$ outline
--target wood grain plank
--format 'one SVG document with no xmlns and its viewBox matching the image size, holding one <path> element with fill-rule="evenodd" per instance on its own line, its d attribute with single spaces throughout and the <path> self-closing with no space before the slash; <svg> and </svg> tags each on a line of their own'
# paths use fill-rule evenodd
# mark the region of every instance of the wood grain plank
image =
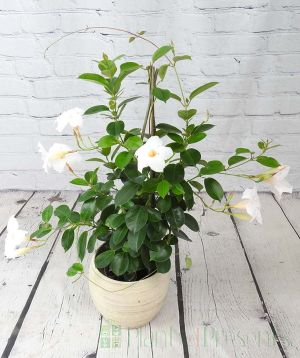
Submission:
<svg viewBox="0 0 300 358">
<path fill-rule="evenodd" d="M 31 191 L 0 191 L 0 234 L 6 228 L 7 222 L 10 216 L 15 215 L 18 213 L 32 196 L 34 193 Z"/>
<path fill-rule="evenodd" d="M 185 255 L 192 257 L 193 265 L 190 270 L 182 270 L 182 282 L 184 306 L 185 325 L 190 357 L 225 357 L 231 358 L 236 357 L 263 358 L 268 357 L 277 358 L 282 357 L 277 345 L 272 342 L 272 332 L 268 323 L 265 318 L 263 309 L 245 257 L 234 227 L 229 217 L 210 211 L 206 211 L 204 216 L 201 208 L 197 207 L 192 213 L 196 219 L 200 221 L 201 228 L 199 234 L 186 230 L 187 234 L 192 238 L 193 242 L 180 241 L 179 248 L 181 266 L 184 267 Z"/>
<path fill-rule="evenodd" d="M 6 347 L 8 348 L 13 342 L 18 331 L 18 327 L 21 323 L 20 316 L 26 314 L 27 305 L 30 305 L 30 297 L 34 294 L 35 284 L 48 264 L 49 257 L 48 256 L 53 242 L 48 242 L 46 246 L 27 255 L 14 260 L 9 260 L 5 259 L 0 261 L 1 282 L 0 291 L 1 300 L 0 311 L 0 351 L 2 352 Z M 59 192 L 41 192 L 35 194 L 19 214 L 18 219 L 20 227 L 31 232 L 37 227 L 39 212 L 53 200 L 58 199 L 62 202 L 74 202 L 78 194 L 67 192 L 59 195 Z M 0 251 L 3 252 L 4 248 L 4 240 L 0 240 Z M 5 238 L 5 231 L 1 237 Z"/>
<path fill-rule="evenodd" d="M 300 283 L 300 241 L 297 235 L 280 208 L 271 195 L 265 194 L 260 194 L 261 204 L 262 202 L 263 225 L 248 225 L 239 221 L 235 221 L 261 291 L 271 319 L 288 358 L 295 358 L 300 356 Z M 297 202 L 298 198 L 286 198 L 283 202 L 286 208 L 289 208 L 289 216 L 296 226 L 297 216 L 299 221 L 299 211 L 295 211 L 300 206 Z M 290 208 L 287 203 L 291 204 Z"/>
</svg>

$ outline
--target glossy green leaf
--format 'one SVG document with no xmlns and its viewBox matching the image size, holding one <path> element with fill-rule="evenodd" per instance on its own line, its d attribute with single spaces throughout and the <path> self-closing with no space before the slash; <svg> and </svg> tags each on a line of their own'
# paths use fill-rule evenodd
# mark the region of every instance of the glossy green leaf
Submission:
<svg viewBox="0 0 300 358">
<path fill-rule="evenodd" d="M 202 140 L 206 137 L 206 134 L 202 132 L 197 132 L 199 133 L 192 134 L 188 139 L 188 143 L 190 144 L 198 142 Z"/>
<path fill-rule="evenodd" d="M 205 188 L 206 190 L 208 195 L 215 200 L 221 201 L 224 195 L 224 192 L 222 187 L 217 180 L 216 180 L 212 178 L 206 178 L 204 181 Z"/>
<path fill-rule="evenodd" d="M 113 77 L 117 70 L 117 68 L 115 64 L 112 60 L 106 59 L 104 59 L 98 63 L 98 66 L 100 70 L 103 75 L 108 77 L 111 78 Z"/>
<path fill-rule="evenodd" d="M 163 131 L 165 133 L 170 133 L 181 134 L 181 131 L 177 128 L 176 127 L 166 123 L 160 123 L 156 125 L 156 129 Z"/>
<path fill-rule="evenodd" d="M 159 198 L 157 202 L 157 208 L 163 213 L 167 212 L 171 208 L 172 202 L 170 197 L 166 197 L 163 199 L 164 198 Z"/>
<path fill-rule="evenodd" d="M 83 265 L 80 263 L 75 263 L 68 269 L 67 274 L 67 275 L 71 277 L 76 275 L 76 274 L 84 272 L 83 271 Z"/>
<path fill-rule="evenodd" d="M 159 59 L 160 58 L 164 56 L 170 51 L 173 49 L 173 46 L 169 45 L 165 45 L 167 46 L 163 46 L 157 49 L 154 53 L 152 57 L 152 61 L 153 63 Z"/>
<path fill-rule="evenodd" d="M 200 174 L 203 175 L 207 175 L 216 174 L 221 172 L 225 170 L 223 163 L 217 160 L 213 160 L 208 162 L 207 162 L 206 166 L 202 168 L 201 167 Z"/>
<path fill-rule="evenodd" d="M 113 121 L 115 122 L 111 122 L 108 124 L 106 129 L 109 134 L 113 136 L 119 136 L 124 130 L 125 125 L 123 121 Z"/>
<path fill-rule="evenodd" d="M 181 182 L 184 178 L 184 169 L 182 165 L 180 164 L 168 164 L 164 169 L 164 175 L 166 179 L 169 183 L 174 184 Z"/>
<path fill-rule="evenodd" d="M 83 186 L 87 186 L 89 185 L 87 181 L 85 179 L 81 178 L 76 178 L 72 180 L 71 179 L 70 183 L 76 185 Z"/>
<path fill-rule="evenodd" d="M 99 141 L 97 143 L 99 147 L 104 148 L 109 148 L 114 145 L 119 143 L 118 142 L 118 141 L 114 136 L 110 135 L 106 135 L 99 139 Z"/>
<path fill-rule="evenodd" d="M 65 252 L 68 251 L 71 247 L 73 243 L 74 239 L 74 229 L 66 229 L 63 234 L 61 239 L 62 247 L 64 248 Z"/>
<path fill-rule="evenodd" d="M 78 256 L 81 261 L 83 261 L 85 255 L 87 243 L 87 239 L 88 233 L 89 232 L 85 231 L 83 232 L 82 232 L 78 239 L 77 246 L 77 250 Z"/>
<path fill-rule="evenodd" d="M 115 204 L 116 206 L 120 206 L 126 203 L 134 197 L 137 192 L 139 188 L 139 185 L 136 183 L 129 181 L 124 184 L 124 185 L 117 193 L 115 197 Z"/>
<path fill-rule="evenodd" d="M 128 228 L 124 225 L 120 227 L 115 231 L 114 232 L 112 236 L 113 244 L 117 246 L 118 245 L 121 243 L 126 236 L 128 232 Z"/>
<path fill-rule="evenodd" d="M 198 95 L 203 92 L 218 84 L 218 82 L 211 82 L 209 83 L 208 83 L 199 87 L 193 91 L 191 92 L 190 97 L 190 101 Z"/>
<path fill-rule="evenodd" d="M 126 62 L 122 64 L 121 63 L 120 69 L 120 73 L 119 78 L 122 80 L 127 76 L 133 72 L 134 72 L 142 67 L 140 64 L 133 62 Z"/>
<path fill-rule="evenodd" d="M 139 148 L 139 147 L 143 145 L 143 142 L 141 138 L 137 136 L 131 136 L 125 141 L 124 146 L 129 150 L 135 150 Z"/>
<path fill-rule="evenodd" d="M 158 75 L 161 80 L 162 81 L 163 81 L 166 75 L 166 73 L 168 69 L 169 65 L 167 64 L 163 64 L 165 65 L 160 66 L 158 70 Z"/>
<path fill-rule="evenodd" d="M 122 169 L 126 167 L 131 161 L 133 157 L 132 153 L 128 152 L 120 152 L 117 156 L 115 160 L 115 163 L 118 168 Z"/>
<path fill-rule="evenodd" d="M 115 229 L 121 226 L 121 225 L 125 223 L 125 215 L 123 214 L 115 213 L 111 215 L 106 219 L 105 225 L 111 228 Z"/>
<path fill-rule="evenodd" d="M 129 265 L 129 261 L 128 254 L 126 253 L 119 253 L 115 255 L 111 263 L 110 267 L 112 271 L 115 275 L 120 276 L 124 274 L 127 270 Z"/>
<path fill-rule="evenodd" d="M 49 222 L 53 214 L 53 206 L 51 205 L 47 206 L 42 212 L 42 220 L 47 223 L 48 222 Z"/>
<path fill-rule="evenodd" d="M 99 106 L 94 106 L 87 109 L 84 113 L 84 115 L 89 115 L 98 113 L 102 112 L 109 111 L 109 108 L 107 106 L 103 105 L 97 105 Z"/>
<path fill-rule="evenodd" d="M 162 181 L 158 183 L 157 187 L 157 191 L 159 195 L 163 198 L 168 194 L 170 186 L 169 182 L 166 180 L 162 180 Z"/>
<path fill-rule="evenodd" d="M 169 259 L 166 260 L 161 262 L 157 261 L 156 262 L 157 272 L 160 273 L 164 274 L 165 273 L 169 272 L 169 271 L 171 267 L 171 260 Z"/>
<path fill-rule="evenodd" d="M 192 60 L 191 56 L 187 55 L 181 55 L 179 56 L 174 56 L 173 60 L 175 63 L 179 61 L 186 60 Z"/>
<path fill-rule="evenodd" d="M 187 213 L 184 214 L 185 218 L 185 225 L 193 231 L 198 232 L 199 230 L 199 225 L 196 219 L 191 215 Z"/>
<path fill-rule="evenodd" d="M 81 75 L 80 74 L 79 79 L 82 79 L 94 82 L 103 86 L 106 86 L 107 84 L 107 80 L 103 77 L 100 75 L 92 73 L 85 73 Z"/>
<path fill-rule="evenodd" d="M 191 109 L 187 110 L 179 110 L 178 112 L 178 116 L 183 119 L 185 120 L 189 120 L 190 119 L 195 115 L 196 115 L 197 111 L 196 109 Z"/>
<path fill-rule="evenodd" d="M 104 268 L 108 266 L 112 261 L 114 258 L 115 254 L 114 250 L 109 250 L 105 251 L 96 256 L 95 261 L 95 266 L 98 268 Z"/>
<path fill-rule="evenodd" d="M 172 192 L 176 195 L 183 195 L 185 192 L 181 184 L 179 183 L 175 183 L 177 184 L 173 184 L 172 187 Z"/>
<path fill-rule="evenodd" d="M 233 156 L 228 159 L 228 163 L 230 166 L 238 163 L 243 161 L 247 159 L 247 158 L 243 156 L 242 156 L 237 155 Z"/>
<path fill-rule="evenodd" d="M 146 237 L 147 226 L 144 226 L 142 229 L 137 232 L 135 232 L 129 231 L 127 239 L 128 239 L 128 244 L 130 249 L 136 252 L 139 250 L 143 243 Z"/>
<path fill-rule="evenodd" d="M 201 155 L 199 151 L 193 148 L 190 148 L 180 153 L 180 157 L 184 164 L 190 166 L 194 166 L 199 163 L 200 159 L 201 159 Z"/>
<path fill-rule="evenodd" d="M 172 253 L 172 248 L 171 246 L 166 244 L 167 243 L 159 243 L 157 246 L 157 251 L 155 250 L 149 250 L 150 258 L 151 261 L 162 262 L 168 260 Z"/>
<path fill-rule="evenodd" d="M 176 228 L 180 228 L 184 223 L 184 211 L 179 207 L 175 207 L 177 208 L 173 208 L 166 213 L 166 218 L 172 227 Z"/>
<path fill-rule="evenodd" d="M 266 156 L 260 156 L 258 157 L 257 157 L 256 161 L 261 164 L 268 167 L 275 168 L 281 165 L 280 164 L 275 158 L 274 158 Z"/>
<path fill-rule="evenodd" d="M 155 97 L 160 100 L 166 103 L 171 97 L 171 92 L 167 89 L 162 89 L 158 87 L 155 87 L 152 92 L 154 97 Z"/>
<path fill-rule="evenodd" d="M 128 210 L 125 217 L 125 221 L 127 226 L 130 231 L 136 232 L 140 230 L 146 225 L 148 218 L 148 212 L 146 208 L 146 207 L 136 205 Z"/>
</svg>

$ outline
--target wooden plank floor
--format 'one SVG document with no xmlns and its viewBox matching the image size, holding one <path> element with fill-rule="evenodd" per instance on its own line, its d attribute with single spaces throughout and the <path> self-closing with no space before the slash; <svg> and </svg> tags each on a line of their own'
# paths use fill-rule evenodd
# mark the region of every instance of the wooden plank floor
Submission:
<svg viewBox="0 0 300 358">
<path fill-rule="evenodd" d="M 264 225 L 249 224 L 196 207 L 193 214 L 201 224 L 201 233 L 188 232 L 194 242 L 180 241 L 174 253 L 170 287 L 165 304 L 160 314 L 148 325 L 140 329 L 127 330 L 112 326 L 98 314 L 90 299 L 86 279 L 81 279 L 74 283 L 65 274 L 66 269 L 76 258 L 74 251 L 65 255 L 59 242 L 60 234 L 44 248 L 17 260 L 0 259 L 0 348 L 2 357 L 27 358 L 110 358 L 114 357 L 143 358 L 211 357 L 218 358 L 279 358 L 283 357 L 300 358 L 300 193 L 295 193 L 278 203 L 271 194 L 261 194 Z M 12 215 L 17 215 L 21 227 L 30 231 L 34 228 L 40 210 L 51 202 L 65 202 L 73 206 L 78 196 L 77 192 L 49 192 L 8 191 L 0 193 L 0 249 L 3 255 L 7 219 Z M 189 271 L 185 267 L 185 259 L 187 255 L 193 259 L 193 266 Z"/>
</svg>

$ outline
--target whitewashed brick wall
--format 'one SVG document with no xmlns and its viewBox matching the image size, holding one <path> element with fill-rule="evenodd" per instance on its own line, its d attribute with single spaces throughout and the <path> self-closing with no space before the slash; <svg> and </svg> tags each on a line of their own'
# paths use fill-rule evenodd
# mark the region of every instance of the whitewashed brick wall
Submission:
<svg viewBox="0 0 300 358">
<path fill-rule="evenodd" d="M 87 107 L 101 102 L 103 95 L 97 86 L 75 79 L 78 74 L 95 69 L 92 59 L 98 59 L 103 51 L 112 56 L 124 53 L 131 59 L 146 64 L 152 49 L 145 43 L 137 41 L 129 45 L 127 37 L 107 30 L 101 33 L 78 34 L 68 37 L 50 49 L 44 59 L 44 51 L 47 46 L 63 35 L 86 26 L 116 26 L 133 31 L 146 30 L 149 37 L 159 44 L 165 44 L 172 39 L 175 43 L 178 52 L 192 54 L 193 62 L 179 64 L 186 89 L 190 90 L 208 81 L 220 81 L 220 85 L 199 97 L 195 103 L 202 114 L 208 109 L 213 116 L 212 120 L 217 126 L 206 141 L 201 144 L 204 157 L 226 159 L 236 146 L 254 146 L 258 138 L 272 138 L 283 146 L 274 152 L 282 163 L 289 164 L 292 168 L 290 179 L 296 189 L 300 189 L 300 96 L 300 0 L 113 0 L 0 0 L 0 189 L 11 188 L 34 189 L 68 189 L 68 175 L 46 174 L 42 172 L 37 146 L 39 140 L 47 146 L 54 142 L 73 143 L 68 131 L 60 138 L 54 129 L 53 120 L 61 111 L 77 106 Z M 129 107 L 124 115 L 129 127 L 140 126 L 143 117 L 145 100 L 140 100 Z M 87 118 L 85 132 L 96 139 L 105 127 L 105 120 L 99 116 Z M 177 123 L 175 103 L 170 101 L 166 106 L 160 106 L 158 113 L 159 119 Z M 135 84 L 141 80 L 141 74 L 127 79 L 126 94 L 146 94 L 146 90 L 140 85 Z M 235 181 L 225 181 L 226 189 L 241 189 L 240 185 Z M 173 80 L 169 80 L 170 85 L 176 88 Z"/>
</svg>

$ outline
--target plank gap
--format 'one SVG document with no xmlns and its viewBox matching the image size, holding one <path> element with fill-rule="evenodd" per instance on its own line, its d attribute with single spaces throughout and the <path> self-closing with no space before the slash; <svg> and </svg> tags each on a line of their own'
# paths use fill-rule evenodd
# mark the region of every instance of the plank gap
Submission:
<svg viewBox="0 0 300 358">
<path fill-rule="evenodd" d="M 14 328 L 3 351 L 2 358 L 8 358 L 14 346 L 22 326 L 32 302 L 39 285 L 49 263 L 52 252 L 57 242 L 59 235 L 60 237 L 61 230 L 59 230 L 57 234 L 46 258 L 40 270 L 36 280 L 29 295 L 20 315 Z M 75 208 L 79 195 L 78 195 L 72 207 L 72 211 Z M 20 213 L 29 200 L 29 198 L 16 215 Z M 32 198 L 35 192 L 29 197 Z"/>
<path fill-rule="evenodd" d="M 266 304 L 259 286 L 251 264 L 247 253 L 236 223 L 235 218 L 231 215 L 230 214 L 230 218 L 232 222 L 240 243 L 250 271 L 251 275 L 253 279 L 256 290 L 261 302 L 262 306 L 262 307 L 267 318 L 268 323 L 274 336 L 279 350 L 283 358 L 287 358 L 287 354 L 285 352 L 276 330 L 268 311 Z M 231 209 L 229 209 L 229 212 L 231 212 Z"/>
</svg>

